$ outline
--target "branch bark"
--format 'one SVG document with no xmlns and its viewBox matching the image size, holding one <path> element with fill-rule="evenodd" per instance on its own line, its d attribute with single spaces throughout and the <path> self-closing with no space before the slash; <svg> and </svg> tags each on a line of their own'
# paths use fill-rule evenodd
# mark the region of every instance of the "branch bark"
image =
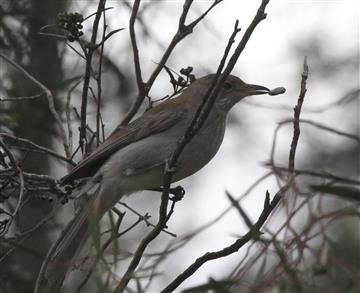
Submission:
<svg viewBox="0 0 360 293">
<path fill-rule="evenodd" d="M 86 55 L 86 63 L 84 79 L 82 94 L 80 116 L 81 123 L 80 125 L 80 129 L 79 144 L 84 155 L 87 153 L 86 133 L 87 119 L 87 108 L 88 94 L 91 75 L 91 68 L 92 58 L 94 51 L 96 47 L 96 40 L 99 24 L 100 19 L 105 6 L 106 0 L 100 0 L 98 6 L 93 26 L 92 34 L 90 42 L 88 45 L 87 51 L 85 51 Z"/>
</svg>

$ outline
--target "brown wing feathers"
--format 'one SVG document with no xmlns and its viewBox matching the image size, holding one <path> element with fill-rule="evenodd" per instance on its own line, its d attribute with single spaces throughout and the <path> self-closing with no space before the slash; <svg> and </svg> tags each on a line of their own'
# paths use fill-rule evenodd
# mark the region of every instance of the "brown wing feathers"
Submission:
<svg viewBox="0 0 360 293">
<path fill-rule="evenodd" d="M 93 176 L 97 171 L 113 153 L 131 143 L 146 137 L 156 132 L 161 132 L 172 126 L 184 117 L 184 112 L 187 108 L 181 107 L 181 103 L 177 105 L 177 111 L 174 113 L 170 113 L 164 110 L 164 104 L 171 102 L 175 102 L 176 99 L 164 103 L 144 113 L 141 117 L 124 127 L 118 128 L 107 138 L 105 142 L 92 152 L 89 156 L 84 159 L 67 175 L 61 179 L 61 184 L 67 184 L 77 179 Z"/>
</svg>

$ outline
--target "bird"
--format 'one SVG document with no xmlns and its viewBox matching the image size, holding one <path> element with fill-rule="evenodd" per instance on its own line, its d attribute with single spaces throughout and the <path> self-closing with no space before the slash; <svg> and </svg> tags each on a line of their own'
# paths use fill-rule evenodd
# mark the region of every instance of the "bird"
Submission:
<svg viewBox="0 0 360 293">
<path fill-rule="evenodd" d="M 117 203 L 121 197 L 143 190 L 158 188 L 162 186 L 166 163 L 175 150 L 178 142 L 186 132 L 203 100 L 208 90 L 215 80 L 215 74 L 209 74 L 192 82 L 182 93 L 153 107 L 146 111 L 138 118 L 125 126 L 118 126 L 105 141 L 83 160 L 67 175 L 61 181 L 61 185 L 70 184 L 74 181 L 84 178 L 90 177 L 80 193 L 88 195 L 88 200 L 77 212 L 48 253 L 47 262 L 43 263 L 42 270 L 45 276 L 37 286 L 40 292 L 59 292 L 69 269 L 84 245 L 91 235 L 91 225 L 100 221 L 103 215 Z M 180 155 L 171 182 L 176 182 L 194 174 L 206 165 L 215 155 L 219 149 L 224 137 L 227 116 L 232 107 L 247 96 L 267 94 L 273 95 L 283 93 L 283 88 L 270 89 L 259 85 L 247 84 L 239 78 L 233 75 L 229 75 L 224 82 L 218 94 L 207 118 L 196 134 L 185 147 Z"/>
</svg>

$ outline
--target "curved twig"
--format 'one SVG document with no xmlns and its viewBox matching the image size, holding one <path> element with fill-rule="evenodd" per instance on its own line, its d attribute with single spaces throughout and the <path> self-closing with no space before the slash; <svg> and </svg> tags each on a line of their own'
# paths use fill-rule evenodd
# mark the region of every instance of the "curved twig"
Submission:
<svg viewBox="0 0 360 293">
<path fill-rule="evenodd" d="M 13 219 L 14 219 L 18 212 L 22 203 L 24 194 L 24 177 L 22 169 L 18 165 L 17 161 L 7 146 L 1 139 L 0 141 L 0 145 L 4 150 L 10 161 L 12 166 L 16 169 L 19 175 L 20 186 L 19 187 L 19 194 L 17 204 L 14 210 L 11 215 L 11 220 L 6 223 L 6 226 L 0 235 L 0 237 L 1 237 L 7 233 L 11 225 Z"/>
<path fill-rule="evenodd" d="M 147 81 L 144 85 L 143 91 L 139 89 L 139 91 L 135 100 L 129 111 L 127 113 L 121 123 L 122 126 L 127 125 L 131 120 L 137 112 L 142 103 L 149 92 L 151 88 L 157 77 L 163 68 L 167 61 L 177 44 L 187 36 L 192 33 L 196 25 L 217 5 L 224 0 L 214 0 L 211 6 L 200 16 L 188 25 L 185 24 L 186 19 L 190 8 L 194 0 L 186 0 L 184 4 L 182 13 L 180 17 L 177 31 L 174 35 L 163 55 L 161 59 Z M 137 2 L 141 2 L 137 0 L 134 4 L 134 7 Z M 138 50 L 133 47 L 133 51 Z M 140 78 L 137 76 L 137 80 Z"/>
<path fill-rule="evenodd" d="M 66 162 L 69 163 L 74 166 L 76 164 L 71 159 L 63 156 L 48 148 L 37 144 L 28 139 L 26 139 L 11 135 L 7 133 L 0 133 L 0 137 L 3 137 L 14 140 L 14 141 L 24 143 L 40 151 L 50 155 L 56 158 Z"/>
<path fill-rule="evenodd" d="M 64 126 L 63 126 L 61 118 L 57 111 L 55 107 L 54 100 L 54 99 L 50 90 L 44 85 L 30 74 L 21 66 L 2 53 L 0 53 L 0 57 L 4 59 L 18 70 L 38 87 L 43 91 L 46 96 L 48 103 L 49 109 L 55 120 L 58 126 L 60 131 L 60 135 L 63 141 L 63 145 L 66 156 L 68 159 L 71 155 L 70 151 L 69 151 L 67 138 Z"/>
</svg>

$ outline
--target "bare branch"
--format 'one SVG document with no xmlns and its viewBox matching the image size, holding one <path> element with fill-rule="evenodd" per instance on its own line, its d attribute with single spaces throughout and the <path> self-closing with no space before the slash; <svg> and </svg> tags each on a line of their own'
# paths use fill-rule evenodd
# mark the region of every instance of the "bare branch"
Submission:
<svg viewBox="0 0 360 293">
<path fill-rule="evenodd" d="M 16 142 L 24 143 L 40 151 L 50 155 L 61 160 L 71 164 L 71 165 L 75 165 L 75 161 L 74 163 L 71 159 L 72 158 L 68 158 L 61 155 L 50 149 L 39 145 L 35 143 L 30 140 L 22 138 L 5 133 L 0 133 L 0 137 L 4 137 L 15 141 Z"/>
<path fill-rule="evenodd" d="M 178 29 L 164 53 L 161 59 L 147 81 L 144 86 L 144 92 L 139 91 L 135 101 L 121 123 L 121 125 L 127 125 L 135 115 L 146 96 L 149 92 L 155 80 L 160 72 L 163 68 L 174 49 L 178 43 L 191 33 L 194 28 L 200 20 L 204 18 L 206 14 L 218 4 L 223 0 L 215 0 L 211 6 L 203 15 L 199 17 L 198 22 L 197 20 L 187 26 L 185 23 L 190 7 L 193 1 L 186 0 L 183 9 L 179 22 Z M 140 2 L 139 0 L 134 3 Z"/>
<path fill-rule="evenodd" d="M 71 97 L 72 93 L 78 85 L 82 82 L 82 78 L 81 78 L 70 88 L 67 94 L 67 98 L 65 108 L 66 121 L 67 125 L 68 133 L 68 144 L 69 150 L 72 154 L 73 148 L 73 133 L 71 125 L 71 105 L 70 107 Z M 71 156 L 70 158 L 72 161 L 73 156 Z"/>
<path fill-rule="evenodd" d="M 82 94 L 81 108 L 80 113 L 81 118 L 80 125 L 80 130 L 79 143 L 84 154 L 86 154 L 88 150 L 87 149 L 86 137 L 87 113 L 87 102 L 89 86 L 91 75 L 91 68 L 92 58 L 96 42 L 96 40 L 99 24 L 100 19 L 105 6 L 106 0 L 99 0 L 99 2 L 93 26 L 92 34 L 90 42 L 87 49 L 86 56 L 86 63 L 84 79 Z"/>
<path fill-rule="evenodd" d="M 355 142 L 360 142 L 360 136 L 358 136 L 354 134 L 343 131 L 341 131 L 326 125 L 310 120 L 306 119 L 299 119 L 298 121 L 301 123 L 311 125 L 320 129 L 333 133 L 337 135 L 343 136 L 350 139 L 357 141 Z M 287 119 L 280 122 L 279 121 L 279 125 L 282 125 L 290 123 L 294 123 L 295 120 L 293 119 Z"/>
<path fill-rule="evenodd" d="M 141 0 L 135 0 L 134 4 L 133 5 L 129 26 L 130 36 L 133 52 L 134 63 L 136 79 L 139 95 L 144 96 L 146 95 L 145 89 L 145 85 L 142 78 L 140 62 L 139 57 L 139 53 L 136 39 L 135 30 L 135 22 L 140 4 Z"/>
<path fill-rule="evenodd" d="M 38 87 L 43 91 L 47 98 L 49 109 L 55 120 L 57 124 L 60 131 L 60 136 L 62 137 L 64 149 L 65 151 L 66 157 L 70 157 L 71 155 L 68 147 L 68 143 L 66 134 L 65 129 L 62 123 L 60 116 L 57 112 L 55 108 L 54 101 L 54 99 L 50 90 L 44 85 L 30 74 L 21 66 L 6 56 L 4 54 L 0 53 L 0 57 L 4 59 L 18 70 Z"/>
<path fill-rule="evenodd" d="M 291 174 L 295 164 L 295 157 L 296 149 L 298 141 L 300 134 L 300 129 L 299 122 L 300 114 L 304 98 L 307 90 L 306 87 L 306 81 L 308 77 L 308 74 L 309 70 L 306 57 L 304 59 L 303 68 L 303 72 L 301 76 L 302 77 L 301 82 L 301 86 L 299 98 L 297 104 L 294 108 L 294 126 L 293 139 L 292 139 L 290 151 L 289 156 L 289 166 L 290 174 Z"/>
<path fill-rule="evenodd" d="M 0 102 L 11 102 L 27 100 L 31 100 L 39 98 L 44 94 L 36 94 L 36 95 L 20 97 L 6 97 L 0 98 Z"/>
<path fill-rule="evenodd" d="M 281 199 L 282 195 L 287 191 L 290 185 L 286 185 L 280 190 L 276 193 L 273 199 L 270 204 L 265 206 L 261 214 L 251 230 L 246 234 L 240 238 L 230 245 L 220 250 L 212 252 L 208 252 L 196 259 L 196 261 L 186 269 L 179 275 L 166 287 L 161 291 L 163 293 L 172 292 L 183 282 L 188 278 L 194 274 L 203 264 L 209 261 L 227 256 L 236 252 L 247 243 L 254 238 L 254 232 L 259 233 L 260 229 L 266 221 L 270 214 L 274 210 L 278 203 Z M 266 200 L 268 196 L 267 194 Z"/>
<path fill-rule="evenodd" d="M 99 62 L 98 69 L 98 76 L 96 76 L 97 86 L 97 99 L 96 120 L 96 145 L 99 146 L 100 142 L 100 123 L 102 122 L 101 115 L 101 111 L 100 113 L 101 108 L 102 80 L 102 71 L 103 55 L 106 38 L 105 34 L 107 29 L 105 9 L 103 12 L 103 25 L 102 40 L 100 46 Z"/>
<path fill-rule="evenodd" d="M 1 231 L 0 236 L 1 237 L 7 233 L 11 225 L 13 219 L 14 219 L 18 212 L 23 201 L 24 191 L 25 193 L 24 187 L 25 183 L 24 182 L 24 177 L 22 169 L 19 166 L 15 158 L 5 143 L 3 143 L 1 139 L 0 142 L 0 147 L 4 150 L 10 161 L 13 168 L 14 167 L 15 168 L 18 174 L 20 183 L 19 186 L 19 193 L 17 201 L 17 204 L 13 212 L 12 212 L 10 220 L 7 223 L 5 228 Z"/>
<path fill-rule="evenodd" d="M 318 171 L 303 169 L 298 169 L 294 168 L 292 172 L 291 169 L 289 169 L 284 167 L 273 165 L 271 165 L 271 168 L 276 172 L 288 173 L 291 172 L 295 175 L 293 176 L 302 175 L 310 175 L 310 176 L 322 178 L 337 181 L 346 183 L 351 184 L 360 185 L 360 180 L 344 177 L 324 171 Z"/>
<path fill-rule="evenodd" d="M 155 227 L 156 226 L 149 221 L 150 216 L 147 214 L 143 215 L 139 213 L 134 209 L 124 202 L 120 201 L 117 203 L 125 207 L 131 211 L 131 212 L 135 214 L 145 222 L 147 226 Z M 162 231 L 167 234 L 173 237 L 177 237 L 177 235 L 165 229 L 162 230 Z"/>
</svg>

